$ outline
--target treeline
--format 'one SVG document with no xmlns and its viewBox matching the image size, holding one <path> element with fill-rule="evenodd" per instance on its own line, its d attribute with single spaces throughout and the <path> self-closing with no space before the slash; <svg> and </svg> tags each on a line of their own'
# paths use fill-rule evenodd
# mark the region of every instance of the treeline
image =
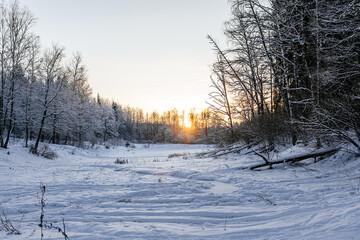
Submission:
<svg viewBox="0 0 360 240">
<path fill-rule="evenodd" d="M 79 146 L 83 146 L 85 142 L 102 144 L 106 143 L 113 144 L 120 144 L 123 140 L 149 142 L 191 142 L 203 135 L 207 135 L 209 119 L 205 109 L 203 114 L 197 114 L 194 110 L 190 112 L 192 127 L 187 129 L 183 123 L 187 117 L 184 112 L 180 113 L 175 109 L 161 114 L 154 112 L 150 114 L 144 113 L 141 109 L 122 106 L 116 102 L 107 100 L 99 96 L 93 97 L 92 91 L 87 78 L 87 70 L 80 53 L 73 54 L 70 58 L 66 58 L 64 48 L 56 45 L 48 49 L 43 50 L 40 44 L 39 37 L 31 30 L 36 21 L 33 15 L 15 1 L 9 4 L 2 1 L 0 15 L 0 139 L 2 148 L 7 148 L 12 137 L 24 139 L 26 148 L 31 143 L 33 152 L 37 154 L 40 142 L 68 144 Z"/>
<path fill-rule="evenodd" d="M 190 109 L 189 113 L 185 114 L 185 111 L 179 112 L 176 108 L 162 113 L 161 115 L 155 111 L 150 114 L 146 113 L 144 119 L 139 126 L 143 135 L 145 140 L 150 140 L 154 142 L 188 143 L 207 143 L 211 142 L 211 139 L 208 134 L 211 133 L 211 129 L 216 125 L 211 119 L 209 109 L 205 109 L 200 113 L 196 113 L 194 109 Z M 191 126 L 186 126 L 186 122 L 189 122 Z"/>
<path fill-rule="evenodd" d="M 231 0 L 232 18 L 226 22 L 224 32 L 229 43 L 227 48 L 222 48 L 209 36 L 210 41 L 217 55 L 217 60 L 213 65 L 212 83 L 215 91 L 210 94 L 212 100 L 210 106 L 227 131 L 222 137 L 223 141 L 232 142 L 241 140 L 247 142 L 262 141 L 269 145 L 279 142 L 288 142 L 294 144 L 300 141 L 305 142 L 315 139 L 319 145 L 326 141 L 332 142 L 340 140 L 350 142 L 360 151 L 360 2 L 355 0 L 269 0 L 266 4 L 257 0 Z"/>
</svg>

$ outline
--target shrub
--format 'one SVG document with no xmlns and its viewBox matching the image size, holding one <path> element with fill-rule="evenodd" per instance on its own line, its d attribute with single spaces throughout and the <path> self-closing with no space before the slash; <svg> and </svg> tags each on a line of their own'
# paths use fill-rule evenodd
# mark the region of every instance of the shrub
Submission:
<svg viewBox="0 0 360 240">
<path fill-rule="evenodd" d="M 38 150 L 36 151 L 33 145 L 31 145 L 29 151 L 31 153 L 41 156 L 45 157 L 45 158 L 53 160 L 57 158 L 57 153 L 47 145 L 44 145 L 40 146 Z"/>
<path fill-rule="evenodd" d="M 177 158 L 183 157 L 183 159 L 187 159 L 187 157 L 191 154 L 187 153 L 171 153 L 173 154 L 169 154 L 168 157 L 168 158 L 172 158 L 179 157 Z"/>
<path fill-rule="evenodd" d="M 173 154 L 169 154 L 168 157 L 169 158 L 179 157 L 183 156 L 183 154 L 177 153 L 171 153 Z"/>
<path fill-rule="evenodd" d="M 299 135 L 298 131 L 295 125 L 291 125 L 288 120 L 287 116 L 281 113 L 275 113 L 271 114 L 265 114 L 261 116 L 258 116 L 251 120 L 240 123 L 236 130 L 236 135 L 239 139 L 236 139 L 248 143 L 260 141 L 265 143 L 270 146 L 276 143 L 286 143 L 292 141 L 292 135 Z"/>
<path fill-rule="evenodd" d="M 42 156 L 48 159 L 49 159 L 53 160 L 57 158 L 57 153 L 47 145 L 43 145 L 43 147 L 42 145 L 38 151 L 40 156 Z"/>
<path fill-rule="evenodd" d="M 131 142 L 126 142 L 125 145 L 125 147 L 130 148 L 136 148 L 135 144 L 129 143 Z"/>
<path fill-rule="evenodd" d="M 117 158 L 115 162 L 113 163 L 118 164 L 127 164 L 129 161 L 126 159 Z"/>
</svg>

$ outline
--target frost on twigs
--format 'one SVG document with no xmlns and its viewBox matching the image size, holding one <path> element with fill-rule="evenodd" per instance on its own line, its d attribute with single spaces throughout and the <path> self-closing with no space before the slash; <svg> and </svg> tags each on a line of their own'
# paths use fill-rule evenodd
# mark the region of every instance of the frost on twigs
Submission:
<svg viewBox="0 0 360 240">
<path fill-rule="evenodd" d="M 8 233 L 8 235 L 19 235 L 21 234 L 19 230 L 20 226 L 20 222 L 18 225 L 19 226 L 14 226 L 10 219 L 7 216 L 3 208 L 1 206 L 0 219 L 1 226 L 0 227 L 0 231 L 4 231 Z"/>
<path fill-rule="evenodd" d="M 40 183 L 41 196 L 39 196 L 39 204 L 41 209 L 40 220 L 39 226 L 41 230 L 41 239 L 44 239 L 44 229 L 50 229 L 58 231 L 63 236 L 65 240 L 69 240 L 69 238 L 66 232 L 66 229 L 64 217 L 62 220 L 63 226 L 62 228 L 57 226 L 50 222 L 45 221 L 45 207 L 47 204 L 47 200 L 45 197 L 46 190 L 46 186 L 42 183 Z"/>
</svg>

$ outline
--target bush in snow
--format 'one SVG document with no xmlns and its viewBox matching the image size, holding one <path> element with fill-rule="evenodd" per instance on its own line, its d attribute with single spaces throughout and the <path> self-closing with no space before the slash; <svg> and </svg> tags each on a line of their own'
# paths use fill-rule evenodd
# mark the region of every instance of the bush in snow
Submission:
<svg viewBox="0 0 360 240">
<path fill-rule="evenodd" d="M 171 153 L 173 154 L 169 154 L 168 157 L 168 158 L 172 158 L 179 157 L 177 158 L 183 157 L 183 159 L 187 159 L 187 156 L 191 154 L 187 153 Z"/>
<path fill-rule="evenodd" d="M 126 159 L 117 158 L 115 162 L 115 164 L 127 164 L 128 162 L 128 160 Z"/>
<path fill-rule="evenodd" d="M 43 145 L 36 151 L 33 145 L 31 146 L 30 147 L 29 152 L 30 152 L 37 155 L 45 157 L 45 158 L 53 160 L 57 158 L 57 153 L 47 145 Z"/>
<path fill-rule="evenodd" d="M 129 143 L 131 142 L 126 142 L 125 145 L 125 147 L 130 148 L 136 148 L 135 144 Z"/>
</svg>

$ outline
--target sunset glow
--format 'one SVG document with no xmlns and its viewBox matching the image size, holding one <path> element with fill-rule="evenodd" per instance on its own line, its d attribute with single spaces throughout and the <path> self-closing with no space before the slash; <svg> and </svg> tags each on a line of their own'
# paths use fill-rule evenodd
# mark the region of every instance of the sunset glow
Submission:
<svg viewBox="0 0 360 240">
<path fill-rule="evenodd" d="M 184 121 L 184 126 L 188 128 L 191 128 L 192 125 L 190 120 L 188 120 L 190 119 L 186 117 Z"/>
</svg>

